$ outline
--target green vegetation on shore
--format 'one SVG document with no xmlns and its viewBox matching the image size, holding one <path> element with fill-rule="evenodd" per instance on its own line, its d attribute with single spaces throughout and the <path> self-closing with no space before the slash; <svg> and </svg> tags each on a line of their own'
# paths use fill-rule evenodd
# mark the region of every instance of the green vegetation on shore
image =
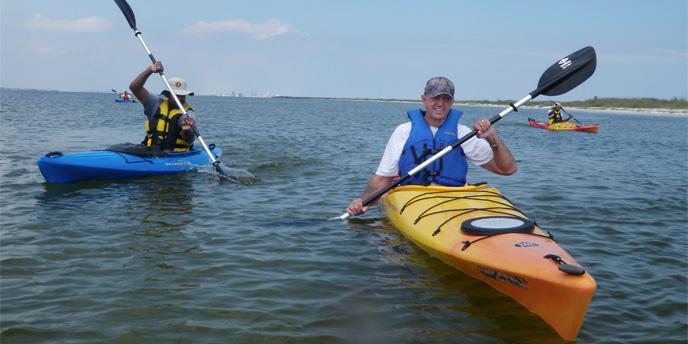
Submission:
<svg viewBox="0 0 688 344">
<path fill-rule="evenodd" d="M 590 99 L 581 101 L 558 101 L 563 107 L 594 108 L 614 108 L 637 109 L 659 109 L 684 110 L 688 110 L 688 101 L 684 98 L 673 98 L 668 100 L 653 98 L 601 98 L 595 97 Z M 484 100 L 482 101 L 460 101 L 461 103 L 470 104 L 479 104 L 506 105 L 515 101 L 507 100 L 490 101 Z M 546 101 L 532 101 L 527 104 L 530 105 L 547 107 L 551 106 L 554 100 L 548 100 Z"/>
</svg>

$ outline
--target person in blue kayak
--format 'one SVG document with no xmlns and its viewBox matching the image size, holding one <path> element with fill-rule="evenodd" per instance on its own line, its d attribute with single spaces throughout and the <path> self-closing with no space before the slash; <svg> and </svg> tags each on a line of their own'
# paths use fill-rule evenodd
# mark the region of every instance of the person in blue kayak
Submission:
<svg viewBox="0 0 688 344">
<path fill-rule="evenodd" d="M 454 101 L 454 84 L 446 77 L 434 77 L 428 80 L 421 98 L 424 109 L 408 111 L 410 121 L 397 126 L 388 142 L 376 172 L 369 180 L 367 188 L 360 197 L 354 199 L 347 208 L 347 212 L 353 215 L 359 215 L 366 211 L 370 205 L 363 207 L 363 200 L 392 183 L 399 176 L 405 176 L 411 170 L 444 148 L 471 132 L 470 128 L 459 123 L 462 112 L 452 108 Z M 404 184 L 427 185 L 465 186 L 468 161 L 491 172 L 501 175 L 510 175 L 516 172 L 517 165 L 509 149 L 500 139 L 487 118 L 481 118 L 474 123 L 473 128 L 477 131 L 477 135 L 463 143 L 458 149 L 454 149 L 407 180 Z"/>
<path fill-rule="evenodd" d="M 126 101 L 129 101 L 131 98 L 128 92 L 128 91 L 124 90 L 122 94 L 120 94 L 120 98 Z"/>
<path fill-rule="evenodd" d="M 551 125 L 555 123 L 564 122 L 569 121 L 571 118 L 570 114 L 567 119 L 563 119 L 561 112 L 563 108 L 560 103 L 556 102 L 555 103 L 551 108 L 547 115 L 548 119 L 548 124 Z"/>
<path fill-rule="evenodd" d="M 163 150 L 177 152 L 189 151 L 193 146 L 195 139 L 193 128 L 197 123 L 192 113 L 193 109 L 186 101 L 186 96 L 193 96 L 194 92 L 188 90 L 186 81 L 180 78 L 174 77 L 168 79 L 172 89 L 188 114 L 183 114 L 167 89 L 156 95 L 152 94 L 143 86 L 151 74 L 156 73 L 165 69 L 160 61 L 150 65 L 130 83 L 129 88 L 144 107 L 144 113 L 147 119 L 145 123 L 146 136 L 141 144 L 151 147 L 158 147 Z"/>
</svg>

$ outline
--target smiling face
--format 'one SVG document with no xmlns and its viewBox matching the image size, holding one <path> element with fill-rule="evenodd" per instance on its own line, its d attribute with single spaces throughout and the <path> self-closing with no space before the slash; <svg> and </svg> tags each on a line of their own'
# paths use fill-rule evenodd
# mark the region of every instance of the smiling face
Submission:
<svg viewBox="0 0 688 344">
<path fill-rule="evenodd" d="M 425 118 L 429 125 L 435 127 L 439 127 L 443 123 L 446 118 L 453 103 L 453 99 L 450 95 L 442 93 L 437 95 L 433 97 L 423 95 L 421 98 L 423 104 L 427 112 Z"/>
</svg>

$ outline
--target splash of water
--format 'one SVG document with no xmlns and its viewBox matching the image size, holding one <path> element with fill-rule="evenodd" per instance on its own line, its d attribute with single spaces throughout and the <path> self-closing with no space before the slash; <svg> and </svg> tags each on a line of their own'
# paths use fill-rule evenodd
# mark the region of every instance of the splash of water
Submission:
<svg viewBox="0 0 688 344">
<path fill-rule="evenodd" d="M 234 183 L 247 185 L 256 183 L 258 180 L 258 178 L 248 171 L 241 169 L 233 168 L 226 166 L 222 163 L 220 163 L 219 166 L 222 173 L 221 173 L 212 165 L 208 165 L 198 170 L 200 171 L 208 173 L 215 175 L 222 180 L 229 181 Z"/>
</svg>

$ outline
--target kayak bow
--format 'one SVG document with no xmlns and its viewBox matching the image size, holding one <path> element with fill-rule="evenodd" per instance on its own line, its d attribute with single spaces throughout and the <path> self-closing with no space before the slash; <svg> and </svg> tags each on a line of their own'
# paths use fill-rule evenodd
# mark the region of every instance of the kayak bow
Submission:
<svg viewBox="0 0 688 344">
<path fill-rule="evenodd" d="M 457 269 L 484 282 L 510 297 L 543 319 L 564 339 L 575 340 L 583 322 L 586 311 L 596 288 L 596 281 L 579 264 L 544 231 L 517 209 L 495 189 L 481 185 L 461 187 L 423 186 L 401 186 L 390 191 L 382 200 L 382 205 L 389 219 L 402 234 L 425 251 Z"/>
</svg>

